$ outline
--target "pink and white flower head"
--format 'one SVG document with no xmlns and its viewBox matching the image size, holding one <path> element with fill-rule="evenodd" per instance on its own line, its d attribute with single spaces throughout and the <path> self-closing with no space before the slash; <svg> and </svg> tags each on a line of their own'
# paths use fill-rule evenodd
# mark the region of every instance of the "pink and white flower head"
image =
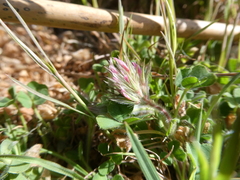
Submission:
<svg viewBox="0 0 240 180">
<path fill-rule="evenodd" d="M 117 58 L 110 58 L 110 63 L 107 69 L 109 71 L 110 77 L 108 77 L 109 82 L 108 83 L 108 84 L 113 86 L 115 90 L 116 90 L 128 100 L 127 102 L 130 103 L 137 104 L 141 104 L 144 100 L 149 98 L 149 88 L 148 81 L 150 73 L 150 66 L 144 66 L 141 68 L 138 64 L 134 62 L 130 62 L 130 60 L 126 58 L 125 62 Z"/>
</svg>

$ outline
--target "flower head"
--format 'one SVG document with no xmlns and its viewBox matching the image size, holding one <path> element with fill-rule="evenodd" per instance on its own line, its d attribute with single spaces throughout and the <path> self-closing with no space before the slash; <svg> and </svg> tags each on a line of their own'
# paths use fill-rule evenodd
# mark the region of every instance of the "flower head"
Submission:
<svg viewBox="0 0 240 180">
<path fill-rule="evenodd" d="M 140 104 L 143 100 L 144 99 L 149 97 L 149 90 L 148 81 L 150 73 L 150 66 L 144 66 L 141 68 L 138 64 L 134 62 L 130 62 L 130 60 L 126 58 L 125 62 L 117 58 L 111 58 L 110 61 L 109 67 L 106 69 L 109 71 L 110 77 L 108 77 L 109 83 L 108 81 L 109 86 L 111 84 L 114 88 L 115 89 L 128 100 L 128 103 Z"/>
</svg>

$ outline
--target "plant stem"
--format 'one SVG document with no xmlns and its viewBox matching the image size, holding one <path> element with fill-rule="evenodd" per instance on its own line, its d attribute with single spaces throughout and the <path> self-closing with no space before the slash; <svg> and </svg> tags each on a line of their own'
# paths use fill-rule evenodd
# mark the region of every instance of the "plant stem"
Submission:
<svg viewBox="0 0 240 180">
<path fill-rule="evenodd" d="M 69 85 L 56 70 L 55 74 L 58 79 L 59 82 L 71 93 L 79 104 L 93 117 L 95 117 L 84 102 L 83 101 L 76 93 Z"/>
<path fill-rule="evenodd" d="M 144 99 L 144 100 L 146 104 L 147 105 L 148 105 L 155 109 L 159 112 L 164 115 L 167 120 L 167 122 L 165 121 L 163 121 L 165 126 L 168 128 L 170 123 L 172 119 L 170 114 L 169 113 L 165 108 L 158 104 L 157 104 L 153 101 L 149 99 L 145 98 Z"/>
<path fill-rule="evenodd" d="M 216 175 L 216 174 L 218 170 L 219 165 L 221 158 L 221 152 L 223 140 L 221 124 L 220 123 L 216 123 L 213 130 L 213 143 L 210 158 L 210 164 L 209 179 L 213 180 Z"/>
<path fill-rule="evenodd" d="M 184 98 L 186 94 L 189 90 L 187 87 L 185 90 L 184 88 L 184 92 L 183 92 L 177 105 L 177 107 L 174 111 L 174 117 L 176 118 L 180 107 L 183 99 Z"/>
<path fill-rule="evenodd" d="M 46 127 L 51 128 L 43 119 L 39 113 L 36 107 L 34 106 L 36 105 L 33 105 L 33 109 L 35 114 L 39 121 L 38 123 L 40 123 L 44 125 Z M 41 127 L 40 125 L 37 129 L 38 133 L 41 137 L 43 141 L 44 147 L 47 147 L 48 141 L 48 140 L 43 133 L 41 129 Z"/>
<path fill-rule="evenodd" d="M 229 139 L 227 145 L 226 143 L 226 147 L 224 149 L 223 156 L 220 164 L 218 176 L 217 176 L 216 180 L 223 180 L 230 179 L 235 168 L 237 162 L 239 158 L 240 150 L 240 109 L 238 109 L 237 114 L 237 118 L 233 126 L 233 133 Z"/>
<path fill-rule="evenodd" d="M 9 138 L 13 141 L 17 141 L 19 142 L 17 139 L 17 137 L 15 131 L 12 127 L 12 123 L 10 118 L 5 112 L 6 125 L 5 125 L 7 129 L 9 134 L 11 134 L 11 138 Z M 14 147 L 15 154 L 17 155 L 21 155 L 21 150 L 20 145 L 18 142 Z"/>
</svg>

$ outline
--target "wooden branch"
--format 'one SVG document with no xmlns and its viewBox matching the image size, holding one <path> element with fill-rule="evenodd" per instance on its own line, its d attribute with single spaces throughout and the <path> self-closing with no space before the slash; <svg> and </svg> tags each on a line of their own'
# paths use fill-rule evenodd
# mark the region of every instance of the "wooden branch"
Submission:
<svg viewBox="0 0 240 180">
<path fill-rule="evenodd" d="M 51 27 L 72 29 L 81 30 L 111 32 L 118 32 L 118 11 L 99 9 L 90 7 L 48 0 L 9 0 L 11 4 L 15 7 L 23 18 L 27 23 L 47 26 Z M 129 12 L 125 12 L 125 22 L 129 21 L 132 28 L 132 34 L 153 35 L 161 35 L 160 33 L 163 29 L 163 18 L 160 16 L 156 16 Z M 189 37 L 201 29 L 210 24 L 210 22 L 198 20 L 177 19 L 177 32 L 179 37 Z M 222 40 L 223 38 L 226 25 L 223 23 L 214 23 L 209 27 L 195 37 L 195 39 L 215 39 Z M 6 22 L 18 22 L 14 15 L 7 5 L 5 0 L 0 0 L 0 18 Z M 236 26 L 234 31 L 235 39 L 236 41 L 240 36 L 240 26 Z M 228 27 L 228 33 L 234 27 L 230 24 Z"/>
</svg>

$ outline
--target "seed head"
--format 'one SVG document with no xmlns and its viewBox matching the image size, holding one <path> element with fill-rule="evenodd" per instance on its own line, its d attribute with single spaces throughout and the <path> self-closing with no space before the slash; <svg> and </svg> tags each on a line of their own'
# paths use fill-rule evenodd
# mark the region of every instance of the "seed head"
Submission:
<svg viewBox="0 0 240 180">
<path fill-rule="evenodd" d="M 111 61 L 110 62 L 108 69 L 110 76 L 108 77 L 109 83 L 108 81 L 109 86 L 110 84 L 123 96 L 128 100 L 128 103 L 139 104 L 143 102 L 143 99 L 147 98 L 148 100 L 149 94 L 149 90 L 148 81 L 150 73 L 150 66 L 146 65 L 141 68 L 136 62 L 130 62 L 130 60 L 126 58 L 125 62 L 117 58 L 113 58 L 109 60 Z"/>
</svg>

